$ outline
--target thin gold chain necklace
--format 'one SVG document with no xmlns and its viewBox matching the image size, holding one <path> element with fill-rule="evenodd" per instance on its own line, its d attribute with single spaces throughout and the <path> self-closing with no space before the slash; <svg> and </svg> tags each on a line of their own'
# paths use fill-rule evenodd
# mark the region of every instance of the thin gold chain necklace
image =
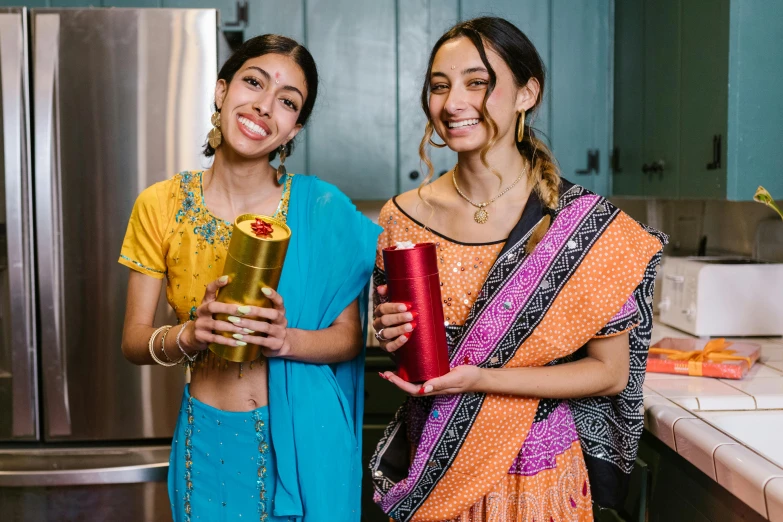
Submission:
<svg viewBox="0 0 783 522">
<path fill-rule="evenodd" d="M 524 168 L 513 183 L 494 197 L 488 201 L 480 203 L 476 203 L 466 196 L 460 189 L 457 183 L 456 177 L 458 168 L 458 165 L 455 165 L 452 175 L 453 185 L 459 195 L 469 203 L 478 209 L 474 214 L 474 221 L 479 224 L 483 224 L 488 221 L 489 215 L 485 208 L 513 188 L 522 178 L 525 172 Z"/>
</svg>

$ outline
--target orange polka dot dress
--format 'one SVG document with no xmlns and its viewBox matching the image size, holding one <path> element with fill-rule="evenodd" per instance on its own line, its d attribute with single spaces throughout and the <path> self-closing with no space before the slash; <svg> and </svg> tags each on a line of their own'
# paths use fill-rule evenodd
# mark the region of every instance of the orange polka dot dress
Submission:
<svg viewBox="0 0 783 522">
<path fill-rule="evenodd" d="M 473 484 L 487 491 L 478 501 L 451 519 L 455 522 L 490 522 L 565 521 L 592 520 L 591 499 L 585 466 L 578 440 L 575 440 L 557 457 L 555 467 L 530 476 L 508 473 L 494 483 L 481 484 L 478 475 Z M 409 216 L 392 200 L 385 205 L 380 214 L 379 223 L 384 229 L 380 237 L 376 261 L 377 267 L 383 270 L 382 249 L 402 241 L 417 243 L 431 242 L 436 244 L 445 321 L 453 328 L 463 325 L 490 270 L 504 246 L 505 241 L 473 244 L 458 242 L 429 229 Z M 496 405 L 487 405 L 487 425 L 493 422 L 492 410 L 498 410 L 498 417 L 515 402 L 515 408 L 523 412 L 528 425 L 520 429 L 529 429 L 538 408 L 539 399 L 496 397 Z M 465 497 L 474 494 L 475 487 L 465 489 L 455 487 L 443 495 L 448 498 L 428 510 L 433 521 L 445 521 L 450 519 L 437 517 L 453 509 L 452 503 L 465 503 Z M 493 444 L 492 427 L 481 434 L 487 445 Z M 473 461 L 461 463 L 467 469 L 481 468 L 483 463 Z M 415 453 L 416 443 L 411 441 L 411 449 Z"/>
<path fill-rule="evenodd" d="M 466 245 L 422 226 L 391 201 L 383 207 L 378 222 L 385 228 L 379 239 L 374 284 L 384 284 L 382 249 L 402 241 L 436 243 L 451 367 L 469 364 L 491 369 L 541 366 L 566 362 L 591 339 L 628 333 L 631 354 L 629 386 L 616 398 L 580 398 L 567 401 L 478 393 L 408 398 L 386 430 L 370 462 L 375 488 L 374 500 L 394 521 L 465 522 L 592 521 L 593 493 L 588 475 L 597 472 L 603 500 L 622 490 L 634 461 L 643 419 L 638 415 L 651 316 L 651 286 L 665 236 L 636 222 L 601 197 L 565 181 L 557 209 L 547 210 L 532 193 L 520 219 L 505 242 Z M 554 214 L 550 228 L 531 253 L 525 252 L 526 241 L 543 215 Z M 620 432 L 611 427 L 626 423 L 634 429 Z M 606 426 L 598 434 L 594 426 Z"/>
</svg>

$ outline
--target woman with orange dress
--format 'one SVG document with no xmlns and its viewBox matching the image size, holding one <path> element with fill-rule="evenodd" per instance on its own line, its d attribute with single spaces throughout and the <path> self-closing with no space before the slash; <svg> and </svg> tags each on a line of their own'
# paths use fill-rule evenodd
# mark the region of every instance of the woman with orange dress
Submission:
<svg viewBox="0 0 783 522">
<path fill-rule="evenodd" d="M 377 303 L 373 325 L 382 348 L 391 354 L 403 347 L 416 326 L 416 312 L 402 303 L 383 302 L 387 292 L 381 250 L 403 241 L 436 243 L 451 370 L 446 375 L 420 384 L 408 383 L 390 371 L 381 375 L 410 395 L 387 429 L 371 462 L 376 501 L 393 520 L 480 522 L 592 520 L 592 502 L 609 507 L 623 500 L 642 430 L 641 393 L 651 322 L 652 283 L 666 236 L 639 224 L 601 197 L 560 177 L 555 159 L 529 125 L 545 91 L 545 71 L 539 55 L 527 37 L 509 22 L 496 18 L 481 18 L 459 23 L 440 38 L 432 50 L 421 100 L 428 121 L 420 152 L 431 171 L 422 187 L 394 198 L 383 207 L 375 275 Z M 431 182 L 432 168 L 425 150 L 434 132 L 459 156 L 454 169 Z"/>
</svg>

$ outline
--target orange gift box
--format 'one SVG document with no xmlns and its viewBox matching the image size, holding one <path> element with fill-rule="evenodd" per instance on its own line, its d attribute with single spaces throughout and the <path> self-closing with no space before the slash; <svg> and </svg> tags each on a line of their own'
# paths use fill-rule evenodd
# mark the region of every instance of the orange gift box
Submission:
<svg viewBox="0 0 783 522">
<path fill-rule="evenodd" d="M 760 355 L 761 347 L 757 344 L 727 341 L 721 338 L 708 340 L 702 339 L 690 339 L 664 338 L 649 349 L 649 356 L 647 366 L 647 372 L 734 379 L 742 379 L 758 359 Z"/>
</svg>

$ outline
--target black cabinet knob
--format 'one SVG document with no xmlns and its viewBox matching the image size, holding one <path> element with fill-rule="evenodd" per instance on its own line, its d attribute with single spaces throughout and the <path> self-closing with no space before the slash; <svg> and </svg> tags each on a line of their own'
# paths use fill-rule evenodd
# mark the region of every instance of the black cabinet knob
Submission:
<svg viewBox="0 0 783 522">
<path fill-rule="evenodd" d="M 419 178 L 420 174 L 418 171 L 412 171 L 409 173 L 409 177 L 411 180 L 415 180 Z"/>
</svg>

